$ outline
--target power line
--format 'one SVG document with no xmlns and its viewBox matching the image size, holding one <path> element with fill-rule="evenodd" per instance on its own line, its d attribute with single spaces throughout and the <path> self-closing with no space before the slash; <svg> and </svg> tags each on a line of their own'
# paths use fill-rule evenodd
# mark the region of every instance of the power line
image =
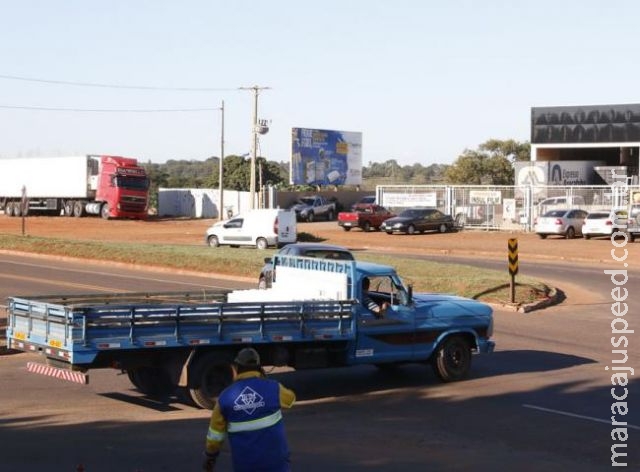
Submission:
<svg viewBox="0 0 640 472">
<path fill-rule="evenodd" d="M 65 85 L 85 87 L 107 88 L 118 89 L 128 89 L 158 91 L 172 91 L 195 92 L 203 92 L 236 91 L 238 88 L 221 88 L 199 87 L 162 87 L 148 86 L 126 85 L 80 82 L 56 80 L 43 79 L 9 75 L 0 75 L 0 79 L 13 80 L 40 83 L 59 85 Z"/>
<path fill-rule="evenodd" d="M 219 107 L 213 108 L 195 108 L 173 109 L 93 109 L 71 108 L 44 107 L 26 106 L 0 105 L 0 109 L 8 109 L 46 111 L 73 112 L 86 112 L 109 113 L 160 113 L 183 112 L 195 112 L 216 111 L 220 109 Z"/>
</svg>

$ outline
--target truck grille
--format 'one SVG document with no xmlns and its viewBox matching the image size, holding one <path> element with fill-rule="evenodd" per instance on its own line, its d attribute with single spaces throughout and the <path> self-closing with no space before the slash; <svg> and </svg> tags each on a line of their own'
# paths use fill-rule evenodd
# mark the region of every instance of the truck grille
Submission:
<svg viewBox="0 0 640 472">
<path fill-rule="evenodd" d="M 145 197 L 131 196 L 122 196 L 120 204 L 121 211 L 132 211 L 136 212 L 139 211 L 143 211 L 146 207 L 147 202 Z"/>
</svg>

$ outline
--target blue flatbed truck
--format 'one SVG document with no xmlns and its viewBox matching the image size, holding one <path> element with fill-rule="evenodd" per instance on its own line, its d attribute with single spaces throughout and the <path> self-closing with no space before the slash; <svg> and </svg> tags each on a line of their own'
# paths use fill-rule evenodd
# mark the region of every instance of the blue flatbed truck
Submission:
<svg viewBox="0 0 640 472">
<path fill-rule="evenodd" d="M 472 299 L 440 294 L 413 294 L 411 286 L 405 286 L 393 267 L 356 261 L 329 260 L 276 255 L 274 259 L 275 274 L 273 290 L 136 293 L 77 295 L 11 296 L 8 300 L 8 348 L 44 356 L 46 363 L 28 362 L 28 371 L 80 383 L 88 383 L 90 369 L 112 368 L 125 372 L 134 386 L 147 395 L 166 396 L 178 390 L 202 408 L 212 408 L 219 392 L 232 381 L 231 361 L 239 349 L 250 345 L 259 351 L 264 365 L 285 366 L 302 369 L 373 364 L 381 367 L 410 362 L 431 364 L 439 378 L 446 382 L 464 379 L 470 371 L 472 352 L 487 353 L 494 350 L 492 308 Z M 370 279 L 369 296 L 390 306 L 380 319 L 362 305 L 362 279 Z M 301 295 L 303 285 L 308 286 L 319 285 L 316 295 Z"/>
</svg>

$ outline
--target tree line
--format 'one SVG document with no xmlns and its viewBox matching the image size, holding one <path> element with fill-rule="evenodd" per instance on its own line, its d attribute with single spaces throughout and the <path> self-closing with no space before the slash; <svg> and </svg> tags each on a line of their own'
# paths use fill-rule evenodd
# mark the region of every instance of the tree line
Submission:
<svg viewBox="0 0 640 472">
<path fill-rule="evenodd" d="M 381 163 L 370 162 L 362 168 L 363 181 L 360 188 L 364 190 L 374 190 L 376 185 L 387 184 L 479 184 L 514 185 L 513 162 L 530 160 L 530 142 L 490 139 L 475 149 L 465 149 L 452 164 L 432 164 L 425 166 L 419 163 L 401 166 L 394 158 Z M 203 161 L 189 160 L 170 160 L 161 164 L 149 162 L 143 165 L 149 174 L 152 185 L 150 194 L 157 195 L 157 188 L 218 188 L 220 157 L 211 157 Z M 259 156 L 256 160 L 256 183 L 287 190 L 308 190 L 313 189 L 305 186 L 293 186 L 289 184 L 289 163 L 271 161 Z M 248 192 L 250 183 L 250 159 L 242 156 L 230 155 L 223 159 L 223 188 Z"/>
</svg>

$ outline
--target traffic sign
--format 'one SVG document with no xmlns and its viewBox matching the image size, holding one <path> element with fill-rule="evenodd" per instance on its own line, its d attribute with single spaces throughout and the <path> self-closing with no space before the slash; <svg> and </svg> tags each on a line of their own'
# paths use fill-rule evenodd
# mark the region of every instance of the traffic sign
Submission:
<svg viewBox="0 0 640 472">
<path fill-rule="evenodd" d="M 510 238 L 508 241 L 508 262 L 509 274 L 514 277 L 518 272 L 518 242 L 517 238 Z"/>
</svg>

